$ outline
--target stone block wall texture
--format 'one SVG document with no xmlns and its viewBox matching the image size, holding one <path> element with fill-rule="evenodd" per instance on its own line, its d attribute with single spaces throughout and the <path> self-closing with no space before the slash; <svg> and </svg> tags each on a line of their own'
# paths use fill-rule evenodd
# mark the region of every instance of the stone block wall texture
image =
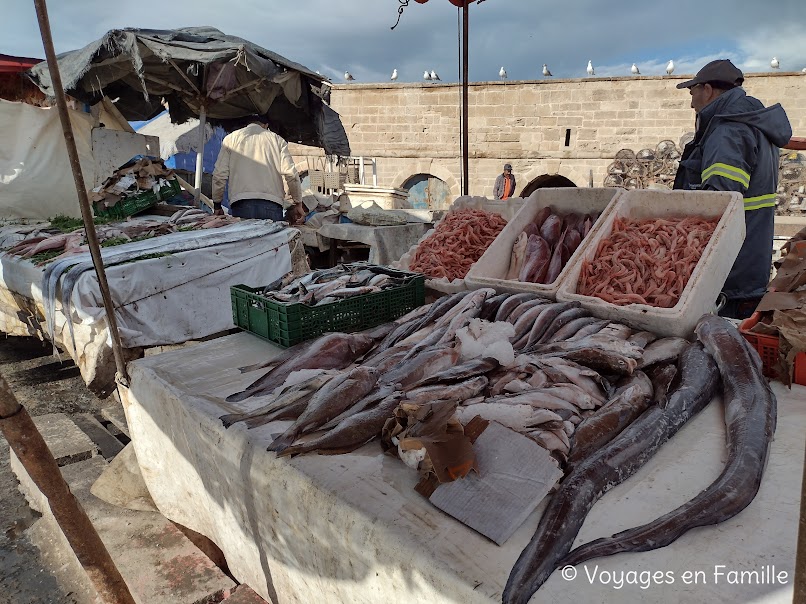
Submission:
<svg viewBox="0 0 806 604">
<path fill-rule="evenodd" d="M 540 175 L 562 175 L 578 186 L 587 186 L 592 172 L 594 186 L 601 186 L 609 164 L 620 149 L 654 148 L 664 138 L 678 143 L 683 135 L 694 130 L 694 115 L 687 90 L 677 90 L 674 85 L 692 76 L 676 75 L 470 83 L 469 90 L 469 165 L 471 194 L 491 196 L 494 181 L 506 161 L 512 164 L 520 192 Z M 448 183 L 452 194 L 459 195 L 461 178 L 461 85 L 440 83 L 366 84 L 334 85 L 330 104 L 340 115 L 354 155 L 376 158 L 379 187 L 401 187 L 413 174 L 428 173 Z M 789 116 L 795 136 L 806 136 L 806 75 L 800 73 L 748 74 L 743 87 L 767 106 L 780 102 Z M 290 148 L 299 169 L 305 171 L 322 150 L 293 144 Z"/>
</svg>

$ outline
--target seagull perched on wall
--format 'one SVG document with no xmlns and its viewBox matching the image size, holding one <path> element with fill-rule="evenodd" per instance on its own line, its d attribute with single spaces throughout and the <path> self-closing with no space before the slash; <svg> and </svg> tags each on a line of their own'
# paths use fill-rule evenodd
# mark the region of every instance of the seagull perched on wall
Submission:
<svg viewBox="0 0 806 604">
<path fill-rule="evenodd" d="M 430 79 L 433 81 L 441 81 L 441 80 L 438 74 L 433 70 L 431 70 L 430 75 Z"/>
<path fill-rule="evenodd" d="M 775 69 L 779 69 L 780 68 L 780 64 L 777 58 L 778 57 L 773 57 L 773 58 L 770 63 L 771 68 Z"/>
<path fill-rule="evenodd" d="M 429 71 L 427 70 L 425 70 L 423 75 L 423 79 L 427 81 L 429 81 L 431 80 L 431 76 Z"/>
<path fill-rule="evenodd" d="M 806 67 L 804 67 L 801 71 L 802 73 L 806 73 Z"/>
<path fill-rule="evenodd" d="M 552 73 L 549 70 L 547 66 L 547 64 L 543 64 L 542 75 L 548 77 L 552 77 Z"/>
<path fill-rule="evenodd" d="M 666 70 L 667 75 L 671 75 L 674 72 L 675 66 L 672 59 L 671 59 L 667 65 Z"/>
<path fill-rule="evenodd" d="M 631 69 L 631 73 L 634 75 L 640 75 L 640 73 L 639 68 L 635 65 L 637 64 L 633 63 Z"/>
<path fill-rule="evenodd" d="M 588 63 L 587 68 L 586 70 L 588 75 L 591 76 L 595 75 L 595 71 L 591 60 L 589 60 Z"/>
<path fill-rule="evenodd" d="M 391 81 L 396 81 L 398 78 L 398 72 L 396 68 L 394 68 L 390 78 Z"/>
<path fill-rule="evenodd" d="M 345 71 L 344 75 L 344 79 L 347 81 L 353 81 L 355 78 L 347 71 Z"/>
<path fill-rule="evenodd" d="M 499 71 L 499 75 L 500 79 L 505 80 L 508 78 L 507 72 L 506 71 L 503 66 L 502 66 Z"/>
</svg>

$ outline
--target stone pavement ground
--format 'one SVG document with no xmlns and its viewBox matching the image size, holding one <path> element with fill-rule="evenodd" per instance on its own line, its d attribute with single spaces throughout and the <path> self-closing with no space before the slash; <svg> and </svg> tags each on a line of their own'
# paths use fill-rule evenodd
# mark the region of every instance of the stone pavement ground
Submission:
<svg viewBox="0 0 806 604">
<path fill-rule="evenodd" d="M 30 604 L 36 602 L 59 604 L 82 604 L 92 601 L 93 595 L 74 585 L 60 585 L 53 572 L 64 564 L 57 550 L 48 547 L 50 539 L 45 531 L 39 530 L 34 525 L 39 515 L 30 508 L 18 488 L 18 482 L 9 466 L 9 446 L 0 434 L 0 553 L 0 604 Z M 55 412 L 74 413 L 99 411 L 103 403 L 87 390 L 74 364 L 68 360 L 63 363 L 51 355 L 51 349 L 34 338 L 0 337 L 0 370 L 15 394 L 32 416 Z M 37 548 L 42 545 L 44 552 Z"/>
<path fill-rule="evenodd" d="M 40 342 L 27 338 L 0 338 L 0 370 L 17 397 L 27 408 L 61 468 L 62 473 L 79 502 L 83 506 L 138 603 L 191 604 L 256 604 L 265 603 L 248 585 L 240 585 L 229 576 L 223 557 L 212 542 L 167 520 L 160 513 L 134 511 L 107 504 L 90 493 L 90 487 L 128 440 L 122 408 L 112 398 L 102 401 L 94 397 L 86 388 L 71 361 L 60 363 Z M 32 483 L 4 440 L 0 438 L 0 525 L 0 604 L 25 604 L 36 602 L 59 604 L 88 604 L 100 601 L 46 505 L 44 497 Z"/>
</svg>

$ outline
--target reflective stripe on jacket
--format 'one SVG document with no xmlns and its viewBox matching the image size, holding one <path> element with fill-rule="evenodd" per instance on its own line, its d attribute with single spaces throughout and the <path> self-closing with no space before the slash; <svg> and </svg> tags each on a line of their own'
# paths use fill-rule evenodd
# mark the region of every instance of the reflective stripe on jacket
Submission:
<svg viewBox="0 0 806 604">
<path fill-rule="evenodd" d="M 766 109 L 758 99 L 747 96 L 743 88 L 735 88 L 724 93 L 700 111 L 694 140 L 685 147 L 674 183 L 674 189 L 732 191 L 740 192 L 744 198 L 746 233 L 745 241 L 723 289 L 729 298 L 738 299 L 752 298 L 763 295 L 769 279 L 772 255 L 772 242 L 778 173 L 779 148 L 788 142 L 792 132 L 788 118 L 779 103 Z"/>
</svg>

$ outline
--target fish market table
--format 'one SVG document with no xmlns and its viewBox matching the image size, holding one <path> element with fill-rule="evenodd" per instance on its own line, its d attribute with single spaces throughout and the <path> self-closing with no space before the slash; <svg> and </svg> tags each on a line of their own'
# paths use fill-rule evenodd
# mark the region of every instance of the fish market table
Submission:
<svg viewBox="0 0 806 604">
<path fill-rule="evenodd" d="M 224 227 L 177 232 L 102 249 L 126 360 L 142 355 L 145 348 L 179 344 L 229 330 L 233 327 L 229 287 L 236 284 L 263 285 L 274 281 L 293 269 L 300 275 L 305 269 L 304 252 L 298 231 L 265 221 L 253 220 L 234 223 Z M 41 266 L 15 255 L 0 254 L 0 332 L 17 336 L 37 336 L 51 341 L 74 360 L 85 382 L 93 392 L 103 397 L 114 389 L 115 367 L 103 305 L 95 273 L 87 253 Z M 0 229 L 1 246 L 8 247 L 16 241 Z M 18 227 L 11 225 L 4 229 L 9 232 Z"/>
<path fill-rule="evenodd" d="M 374 264 L 387 265 L 398 260 L 420 239 L 427 227 L 426 223 L 417 222 L 394 226 L 368 226 L 356 224 L 325 224 L 315 231 L 316 240 L 322 239 L 321 245 L 312 246 L 321 249 L 329 249 L 331 253 L 331 264 L 335 264 L 335 256 L 340 242 L 357 242 L 369 246 L 369 262 Z"/>
<path fill-rule="evenodd" d="M 224 397 L 245 387 L 261 374 L 239 372 L 238 367 L 264 361 L 280 351 L 250 334 L 240 333 L 129 363 L 131 386 L 121 394 L 139 464 L 154 501 L 166 517 L 210 537 L 223 551 L 232 574 L 272 602 L 499 602 L 510 570 L 537 527 L 542 504 L 501 548 L 439 510 L 413 490 L 419 476 L 398 459 L 383 455 L 376 441 L 351 454 L 335 456 L 305 455 L 291 459 L 275 457 L 265 446 L 291 422 L 278 421 L 248 431 L 242 423 L 225 430 L 218 416 L 253 409 L 266 402 L 265 395 L 229 405 Z M 779 404 L 778 428 L 759 494 L 745 511 L 720 525 L 692 530 L 667 547 L 649 553 L 628 553 L 592 560 L 565 575 L 557 570 L 533 597 L 532 602 L 791 602 L 806 428 L 806 388 L 794 386 L 791 391 L 778 382 L 772 384 Z M 605 495 L 591 510 L 574 545 L 647 522 L 691 499 L 720 475 L 726 456 L 723 406 L 717 399 L 691 421 L 631 478 Z"/>
</svg>

